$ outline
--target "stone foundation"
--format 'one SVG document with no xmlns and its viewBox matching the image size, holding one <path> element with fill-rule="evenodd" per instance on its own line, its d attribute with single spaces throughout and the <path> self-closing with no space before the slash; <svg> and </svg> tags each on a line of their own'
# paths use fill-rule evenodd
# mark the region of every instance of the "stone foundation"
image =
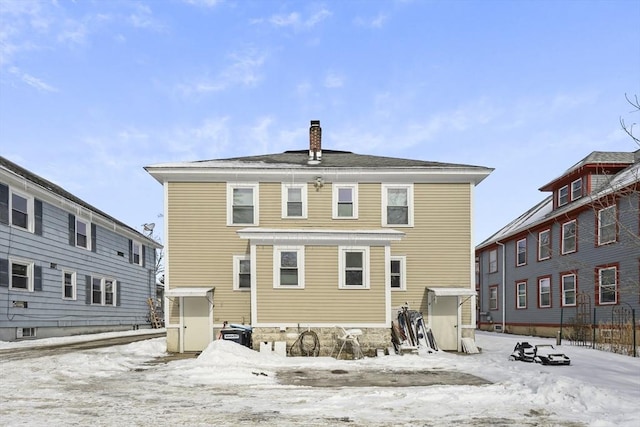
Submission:
<svg viewBox="0 0 640 427">
<path fill-rule="evenodd" d="M 337 337 L 341 335 L 341 330 L 334 327 L 320 328 L 254 328 L 252 334 L 252 349 L 259 351 L 262 342 L 286 342 L 287 355 L 295 356 L 310 352 L 317 352 L 319 356 L 336 356 L 339 348 Z M 348 329 L 360 329 L 363 333 L 358 338 L 364 356 L 375 356 L 377 349 L 385 349 L 391 345 L 391 328 L 344 328 Z M 318 343 L 314 342 L 313 334 L 305 334 L 304 342 L 297 341 L 300 335 L 310 330 L 315 333 L 318 339 Z M 341 358 L 352 358 L 352 352 L 348 344 L 342 352 Z"/>
</svg>

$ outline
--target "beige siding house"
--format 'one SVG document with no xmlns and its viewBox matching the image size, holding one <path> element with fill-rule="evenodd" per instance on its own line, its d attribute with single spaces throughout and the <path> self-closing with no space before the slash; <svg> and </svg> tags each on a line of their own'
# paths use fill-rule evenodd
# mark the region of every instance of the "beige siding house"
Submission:
<svg viewBox="0 0 640 427">
<path fill-rule="evenodd" d="M 309 149 L 274 154 L 227 159 L 159 164 L 144 168 L 165 188 L 166 263 L 165 267 L 167 347 L 172 352 L 203 351 L 225 322 L 252 326 L 254 349 L 262 342 L 286 341 L 289 347 L 302 331 L 313 330 L 320 338 L 321 354 L 329 354 L 335 345 L 333 335 L 336 325 L 363 330 L 360 342 L 365 353 L 390 346 L 392 321 L 403 304 L 422 312 L 443 350 L 461 350 L 461 337 L 473 337 L 475 325 L 474 257 L 472 212 L 474 187 L 493 171 L 484 167 L 363 155 L 344 151 L 322 150 L 320 121 L 311 121 Z"/>
</svg>

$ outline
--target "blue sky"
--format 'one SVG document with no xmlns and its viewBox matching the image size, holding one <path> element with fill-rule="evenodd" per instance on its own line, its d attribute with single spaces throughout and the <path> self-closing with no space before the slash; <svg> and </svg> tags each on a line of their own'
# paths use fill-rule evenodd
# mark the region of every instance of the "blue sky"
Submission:
<svg viewBox="0 0 640 427">
<path fill-rule="evenodd" d="M 474 243 L 480 242 L 546 196 L 537 190 L 592 151 L 633 151 L 639 148 L 620 129 L 619 118 L 638 123 L 640 114 L 632 114 L 624 95 L 640 95 L 640 1 L 398 1 L 152 0 L 37 1 L 0 0 L 0 154 L 61 186 L 140 231 L 143 223 L 154 222 L 162 235 L 163 189 L 142 167 L 156 163 L 233 157 L 308 148 L 309 120 L 320 119 L 323 130 L 323 148 L 347 150 L 357 153 L 487 166 L 496 170 L 476 188 Z"/>
</svg>

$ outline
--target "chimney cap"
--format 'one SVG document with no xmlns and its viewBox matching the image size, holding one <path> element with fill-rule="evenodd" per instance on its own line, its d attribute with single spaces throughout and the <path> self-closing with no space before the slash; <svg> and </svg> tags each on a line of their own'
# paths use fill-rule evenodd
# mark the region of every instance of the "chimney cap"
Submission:
<svg viewBox="0 0 640 427">
<path fill-rule="evenodd" d="M 311 126 L 319 126 L 320 124 L 320 120 L 311 120 L 310 123 L 311 121 Z"/>
</svg>

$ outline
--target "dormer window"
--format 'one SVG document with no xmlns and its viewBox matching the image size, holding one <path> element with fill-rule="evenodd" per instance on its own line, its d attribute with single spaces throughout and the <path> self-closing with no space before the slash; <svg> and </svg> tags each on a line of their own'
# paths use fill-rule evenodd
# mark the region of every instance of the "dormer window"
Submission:
<svg viewBox="0 0 640 427">
<path fill-rule="evenodd" d="M 571 189 L 571 201 L 573 201 L 582 197 L 582 178 L 580 178 L 572 182 Z"/>
<path fill-rule="evenodd" d="M 569 199 L 569 189 L 568 185 L 564 185 L 566 186 L 561 187 L 558 192 L 558 207 L 562 206 L 568 203 Z"/>
</svg>

